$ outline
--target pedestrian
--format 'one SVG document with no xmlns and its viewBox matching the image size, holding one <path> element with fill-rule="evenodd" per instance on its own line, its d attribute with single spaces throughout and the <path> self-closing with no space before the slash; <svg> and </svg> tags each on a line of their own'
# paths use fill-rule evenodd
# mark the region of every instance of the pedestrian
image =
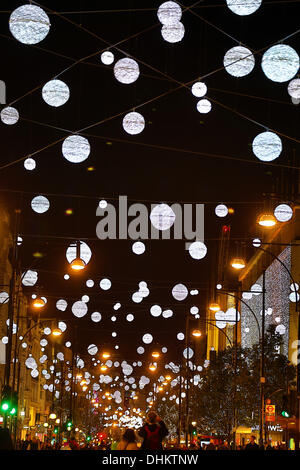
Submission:
<svg viewBox="0 0 300 470">
<path fill-rule="evenodd" d="M 246 445 L 245 450 L 259 450 L 259 447 L 257 443 L 255 442 L 256 438 L 253 434 L 250 438 L 250 442 Z"/>
<path fill-rule="evenodd" d="M 33 437 L 27 448 L 27 450 L 40 450 L 40 443 L 39 439 L 36 438 L 36 436 L 33 436 Z"/>
<path fill-rule="evenodd" d="M 147 416 L 146 423 L 138 430 L 138 435 L 144 439 L 141 446 L 141 450 L 163 450 L 162 444 L 162 440 L 169 434 L 169 432 L 163 420 L 159 417 L 155 411 L 150 411 Z"/>
<path fill-rule="evenodd" d="M 136 441 L 136 437 L 135 433 L 133 429 L 128 428 L 124 433 L 121 440 L 118 444 L 116 448 L 116 450 L 138 450 L 138 447 Z"/>
<path fill-rule="evenodd" d="M 28 448 L 31 442 L 31 438 L 29 432 L 28 434 L 27 432 L 26 437 L 24 441 L 22 441 L 21 449 L 22 451 L 24 450 L 28 450 Z"/>
</svg>

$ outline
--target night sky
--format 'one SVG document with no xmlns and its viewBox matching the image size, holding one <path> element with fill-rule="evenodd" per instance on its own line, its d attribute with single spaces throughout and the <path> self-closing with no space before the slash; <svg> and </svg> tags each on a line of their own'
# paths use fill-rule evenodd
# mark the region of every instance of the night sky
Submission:
<svg viewBox="0 0 300 470">
<path fill-rule="evenodd" d="M 185 315 L 193 305 L 198 306 L 203 319 L 211 290 L 216 281 L 217 259 L 221 229 L 224 224 L 231 225 L 231 253 L 237 248 L 236 240 L 244 240 L 247 257 L 251 257 L 251 238 L 260 235 L 255 226 L 256 218 L 262 208 L 267 195 L 274 194 L 276 202 L 287 202 L 293 198 L 291 181 L 297 173 L 288 167 L 299 167 L 299 106 L 293 105 L 287 91 L 288 82 L 275 84 L 265 76 L 260 66 L 262 53 L 255 54 L 255 68 L 247 77 L 233 78 L 222 66 L 225 52 L 240 43 L 254 51 L 262 51 L 298 30 L 300 6 L 296 1 L 265 1 L 255 14 L 242 17 L 231 12 L 224 1 L 185 2 L 182 7 L 195 6 L 181 17 L 186 30 L 183 40 L 175 44 L 166 43 L 162 38 L 156 13 L 161 1 L 114 1 L 106 2 L 76 1 L 47 1 L 40 5 L 50 17 L 51 29 L 47 37 L 37 45 L 24 45 L 13 38 L 8 27 L 9 13 L 23 3 L 15 1 L 1 1 L 0 26 L 2 64 L 0 77 L 7 85 L 7 103 L 19 109 L 20 121 L 11 127 L 0 122 L 1 148 L 1 200 L 12 213 L 16 207 L 22 210 L 20 233 L 24 240 L 21 250 L 22 270 L 34 264 L 39 273 L 38 287 L 48 300 L 45 314 L 69 320 L 69 333 L 77 323 L 79 349 L 84 351 L 89 343 L 119 345 L 124 359 L 136 357 L 136 347 L 142 345 L 141 337 L 145 333 L 152 333 L 155 341 L 146 348 L 149 353 L 155 345 L 168 347 L 168 359 L 174 359 L 185 343 L 177 340 L 177 333 L 184 331 Z M 128 204 L 139 202 L 147 204 L 185 202 L 205 204 L 205 240 L 208 250 L 206 258 L 196 262 L 184 248 L 185 241 L 146 241 L 146 252 L 139 257 L 131 252 L 132 240 L 98 240 L 96 236 L 96 208 L 101 198 L 116 204 L 119 195 L 128 195 Z M 56 141 L 99 121 L 102 123 L 80 133 L 90 141 L 91 155 L 83 163 L 73 164 L 62 158 L 61 142 L 39 151 Z M 268 164 L 261 163 L 253 154 L 251 144 L 255 136 L 268 128 L 282 135 L 283 151 L 278 159 Z M 114 78 L 112 65 L 102 65 L 100 54 L 109 48 L 118 60 L 128 55 L 139 62 L 140 76 L 134 84 L 123 85 Z M 68 270 L 65 249 L 76 239 L 85 240 L 93 251 L 92 258 L 85 271 L 67 281 L 62 277 Z M 43 102 L 41 87 L 56 76 L 67 83 L 70 89 L 70 99 L 62 107 L 54 108 Z M 122 117 L 134 108 L 145 116 L 145 131 L 135 136 L 128 135 L 122 128 Z M 207 98 L 213 103 L 209 114 L 200 114 L 196 107 L 198 99 L 190 92 L 191 84 L 200 79 L 208 86 Z M 89 312 L 83 319 L 75 319 L 70 306 L 84 294 L 90 295 Z M 189 296 L 182 303 L 173 299 L 171 289 L 179 281 L 190 289 L 199 289 L 199 296 Z M 40 193 L 50 200 L 50 210 L 44 214 L 37 214 L 31 210 L 30 201 Z M 147 282 L 151 294 L 139 304 L 132 303 L 131 296 L 141 280 Z M 175 313 L 170 319 L 152 317 L 148 311 L 154 303 Z M 214 209 L 219 202 L 234 207 L 234 214 L 223 219 L 215 216 Z M 35 171 L 24 170 L 24 159 L 37 151 Z M 55 301 L 61 298 L 68 300 L 68 309 L 62 314 L 55 309 Z M 99 288 L 99 280 L 105 277 L 112 280 L 112 288 L 106 293 Z M 299 33 L 284 41 L 299 52 Z M 94 310 L 102 313 L 102 321 L 96 325 L 89 319 Z M 36 262 L 32 254 L 38 250 L 45 256 Z M 93 279 L 96 285 L 90 289 L 85 286 L 86 279 Z M 74 62 L 91 54 L 95 56 L 71 67 Z M 135 314 L 135 321 L 128 323 L 125 318 L 128 313 Z M 116 313 L 112 306 L 119 301 L 122 306 Z M 38 291 L 36 287 L 23 289 L 30 294 Z M 74 215 L 64 215 L 67 208 L 73 208 Z M 110 336 L 113 330 L 118 333 L 117 339 Z M 118 316 L 114 324 L 109 317 Z M 88 13 L 98 8 L 105 11 Z M 92 165 L 95 171 L 86 171 Z"/>
</svg>

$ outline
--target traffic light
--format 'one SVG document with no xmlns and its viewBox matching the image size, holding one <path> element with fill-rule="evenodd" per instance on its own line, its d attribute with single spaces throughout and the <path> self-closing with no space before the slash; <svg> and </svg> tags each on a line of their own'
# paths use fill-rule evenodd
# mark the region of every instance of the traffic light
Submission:
<svg viewBox="0 0 300 470">
<path fill-rule="evenodd" d="M 283 395 L 282 400 L 282 408 L 281 415 L 286 418 L 289 418 L 290 416 L 289 406 L 288 395 Z"/>
<path fill-rule="evenodd" d="M 54 434 L 58 434 L 58 428 L 57 425 L 54 429 Z"/>
<path fill-rule="evenodd" d="M 71 430 L 73 426 L 72 418 L 69 417 L 67 420 L 66 425 L 65 423 L 66 429 L 67 431 L 71 431 Z"/>
<path fill-rule="evenodd" d="M 5 386 L 2 391 L 1 404 L 1 411 L 5 413 L 9 413 L 11 409 L 12 405 L 11 400 L 11 389 L 9 386 Z"/>
</svg>

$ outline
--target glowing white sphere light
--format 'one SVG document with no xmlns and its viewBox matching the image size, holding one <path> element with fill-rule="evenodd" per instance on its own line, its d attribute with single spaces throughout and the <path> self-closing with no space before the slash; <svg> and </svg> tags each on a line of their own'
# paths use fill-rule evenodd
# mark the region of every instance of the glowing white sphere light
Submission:
<svg viewBox="0 0 300 470">
<path fill-rule="evenodd" d="M 47 35 L 50 29 L 50 21 L 48 16 L 40 7 L 33 5 L 23 5 L 14 10 L 11 14 L 9 20 L 9 28 L 13 36 L 20 42 L 24 44 L 36 44 L 42 41 Z"/>
<path fill-rule="evenodd" d="M 255 60 L 254 56 L 250 50 L 241 46 L 237 46 L 232 48 L 227 51 L 224 57 L 223 63 L 226 71 L 231 75 L 235 77 L 242 77 L 248 75 L 253 69 L 255 65 Z"/>
<path fill-rule="evenodd" d="M 188 290 L 185 285 L 181 284 L 178 284 L 174 286 L 172 290 L 172 295 L 176 300 L 181 301 L 185 299 L 188 295 Z"/>
<path fill-rule="evenodd" d="M 19 121 L 19 115 L 18 110 L 13 107 L 9 106 L 4 108 L 3 108 L 0 114 L 1 121 L 6 124 L 8 125 L 12 125 Z"/>
<path fill-rule="evenodd" d="M 135 135 L 140 133 L 144 130 L 145 126 L 145 120 L 143 116 L 140 113 L 136 112 L 131 112 L 127 114 L 126 114 L 123 120 L 122 124 L 124 129 L 127 133 L 131 135 Z"/>
<path fill-rule="evenodd" d="M 227 5 L 230 10 L 234 13 L 241 16 L 246 16 L 251 14 L 255 12 L 260 6 L 262 2 L 262 0 L 226 0 Z"/>
<path fill-rule="evenodd" d="M 174 224 L 176 216 L 174 212 L 170 206 L 166 204 L 162 203 L 153 208 L 151 211 L 150 215 L 150 219 L 153 226 L 158 230 L 167 230 Z"/>
<path fill-rule="evenodd" d="M 106 65 L 111 65 L 114 61 L 114 54 L 110 51 L 104 51 L 101 55 L 101 62 Z"/>
<path fill-rule="evenodd" d="M 177 23 L 166 24 L 162 26 L 161 32 L 163 39 L 167 42 L 171 43 L 175 43 L 180 42 L 183 38 L 185 33 L 185 29 L 183 24 L 180 22 L 175 22 Z"/>
<path fill-rule="evenodd" d="M 212 107 L 211 102 L 207 99 L 201 99 L 197 104 L 197 108 L 198 112 L 202 114 L 206 114 L 210 112 Z"/>
<path fill-rule="evenodd" d="M 259 134 L 255 137 L 252 143 L 252 148 L 253 152 L 258 159 L 262 161 L 272 161 L 279 157 L 281 153 L 282 149 L 282 143 L 280 137 L 276 134 L 270 131 L 266 131 Z"/>
<path fill-rule="evenodd" d="M 77 135 L 71 135 L 65 139 L 62 145 L 62 152 L 65 159 L 73 163 L 80 163 L 87 159 L 90 153 L 90 145 L 87 139 L 81 136 Z"/>
<path fill-rule="evenodd" d="M 264 73 L 269 79 L 275 82 L 285 82 L 292 79 L 297 73 L 299 69 L 300 62 L 298 53 L 291 47 L 287 45 L 283 44 L 279 44 L 269 48 L 264 54 L 262 58 L 261 66 Z"/>
<path fill-rule="evenodd" d="M 124 58 L 117 61 L 114 67 L 114 75 L 117 80 L 121 83 L 125 84 L 129 84 L 133 83 L 138 79 L 140 72 L 138 63 L 134 60 L 130 58 Z"/>
<path fill-rule="evenodd" d="M 196 242 L 191 243 L 188 250 L 189 250 L 189 253 L 192 258 L 195 259 L 199 260 L 205 257 L 207 253 L 207 249 L 206 245 L 202 242 L 198 241 L 194 241 Z"/>
<path fill-rule="evenodd" d="M 198 97 L 202 97 L 206 95 L 207 91 L 207 87 L 205 83 L 201 82 L 195 82 L 192 86 L 191 91 L 194 96 Z"/>
<path fill-rule="evenodd" d="M 159 20 L 162 24 L 166 25 L 178 22 L 181 19 L 182 15 L 182 10 L 180 6 L 175 2 L 171 1 L 167 1 L 163 3 L 162 3 L 158 9 L 157 14 Z"/>
<path fill-rule="evenodd" d="M 24 162 L 24 166 L 26 170 L 31 171 L 35 169 L 36 167 L 36 162 L 35 160 L 31 158 L 27 158 Z"/>
<path fill-rule="evenodd" d="M 295 99 L 298 100 L 300 99 L 300 80 L 299 78 L 295 78 L 297 79 L 294 79 L 289 82 L 287 90 L 290 96 Z"/>
<path fill-rule="evenodd" d="M 70 91 L 68 85 L 62 81 L 57 79 L 53 79 L 46 83 L 42 89 L 42 96 L 45 102 L 49 105 L 54 107 L 58 107 L 64 105 L 68 100 L 70 96 Z"/>
<path fill-rule="evenodd" d="M 293 210 L 289 205 L 285 204 L 280 204 L 275 208 L 274 212 L 274 215 L 279 222 L 286 222 L 290 220 L 293 216 Z"/>
<path fill-rule="evenodd" d="M 45 197 L 41 195 L 34 197 L 31 202 L 31 204 L 32 210 L 36 212 L 37 213 L 44 213 L 49 210 L 50 205 L 49 200 Z"/>
</svg>

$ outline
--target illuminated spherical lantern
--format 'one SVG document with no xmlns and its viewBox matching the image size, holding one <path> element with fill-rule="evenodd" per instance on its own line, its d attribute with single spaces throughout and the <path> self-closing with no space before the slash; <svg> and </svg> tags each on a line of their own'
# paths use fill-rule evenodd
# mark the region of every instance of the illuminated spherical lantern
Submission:
<svg viewBox="0 0 300 470">
<path fill-rule="evenodd" d="M 87 350 L 90 355 L 96 355 L 98 351 L 98 350 L 97 346 L 94 344 L 92 344 L 88 346 Z"/>
<path fill-rule="evenodd" d="M 206 95 L 207 91 L 207 87 L 205 83 L 201 82 L 195 82 L 192 86 L 191 90 L 193 95 L 197 97 L 202 97 Z"/>
<path fill-rule="evenodd" d="M 182 332 L 181 332 L 177 334 L 177 339 L 181 341 L 184 340 L 185 336 Z"/>
<path fill-rule="evenodd" d="M 162 316 L 165 318 L 169 318 L 173 316 L 173 311 L 169 309 L 168 309 L 164 311 L 163 310 Z"/>
<path fill-rule="evenodd" d="M 253 139 L 252 146 L 253 152 L 258 159 L 262 161 L 272 161 L 279 157 L 281 153 L 282 149 L 282 143 L 280 137 L 276 134 L 272 132 L 267 131 L 259 134 Z"/>
<path fill-rule="evenodd" d="M 286 331 L 286 327 L 283 325 L 281 324 L 277 326 L 276 325 L 275 332 L 281 335 L 284 335 Z"/>
<path fill-rule="evenodd" d="M 54 107 L 58 107 L 63 105 L 69 100 L 70 94 L 69 88 L 66 83 L 60 80 L 56 79 L 50 81 L 46 83 L 42 89 L 42 96 L 45 102 L 49 105 Z"/>
<path fill-rule="evenodd" d="M 153 226 L 158 230 L 167 230 L 174 224 L 176 216 L 174 212 L 170 206 L 166 204 L 162 203 L 153 208 L 151 211 L 150 215 L 150 219 Z"/>
<path fill-rule="evenodd" d="M 253 69 L 255 65 L 255 59 L 251 51 L 244 47 L 240 46 L 236 46 L 227 51 L 224 57 L 223 63 L 226 71 L 231 75 L 235 77 L 242 77 L 248 75 Z"/>
<path fill-rule="evenodd" d="M 114 61 L 114 54 L 112 52 L 108 51 L 104 51 L 101 55 L 101 62 L 106 65 L 111 65 Z"/>
<path fill-rule="evenodd" d="M 183 355 L 186 360 L 187 358 L 190 359 L 194 356 L 194 352 L 192 348 L 185 348 L 183 352 Z"/>
<path fill-rule="evenodd" d="M 137 254 L 138 255 L 143 254 L 145 251 L 145 244 L 142 242 L 136 241 L 138 242 L 133 243 L 132 248 L 133 253 Z"/>
<path fill-rule="evenodd" d="M 62 332 L 66 331 L 67 327 L 67 324 L 65 322 L 61 321 L 58 322 L 58 327 Z"/>
<path fill-rule="evenodd" d="M 110 280 L 106 278 L 103 278 L 100 282 L 100 288 L 103 290 L 108 290 L 110 289 L 112 284 Z"/>
<path fill-rule="evenodd" d="M 294 79 L 289 82 L 287 90 L 290 96 L 295 99 L 298 100 L 300 99 L 300 80 L 299 78 L 295 78 L 297 79 Z"/>
<path fill-rule="evenodd" d="M 61 311 L 65 311 L 67 307 L 67 301 L 63 299 L 59 299 L 56 303 L 56 308 Z"/>
<path fill-rule="evenodd" d="M 91 315 L 91 319 L 93 322 L 97 322 L 96 323 L 101 321 L 102 316 L 100 312 L 93 312 Z"/>
<path fill-rule="evenodd" d="M 138 354 L 142 354 L 146 351 L 145 350 L 144 348 L 140 346 L 140 347 L 137 348 L 137 350 Z"/>
<path fill-rule="evenodd" d="M 45 197 L 41 195 L 34 197 L 31 202 L 31 206 L 34 212 L 39 213 L 39 214 L 47 212 L 50 206 L 49 200 Z"/>
<path fill-rule="evenodd" d="M 172 290 L 172 295 L 176 300 L 181 301 L 185 299 L 188 295 L 188 290 L 185 285 L 181 284 L 178 284 L 174 286 Z"/>
<path fill-rule="evenodd" d="M 13 107 L 8 106 L 8 107 L 3 108 L 0 114 L 1 120 L 4 123 L 8 125 L 12 125 L 19 121 L 19 114 L 17 110 Z"/>
<path fill-rule="evenodd" d="M 35 160 L 31 158 L 27 158 L 24 162 L 24 168 L 29 171 L 31 171 L 35 169 L 36 167 L 36 162 Z"/>
<path fill-rule="evenodd" d="M 134 135 L 141 133 L 144 130 L 145 126 L 145 122 L 144 117 L 139 113 L 135 112 L 131 112 L 127 114 L 126 114 L 123 120 L 123 127 L 125 131 L 129 134 Z"/>
<path fill-rule="evenodd" d="M 25 286 L 34 286 L 36 283 L 38 279 L 38 275 L 37 271 L 31 270 L 27 270 L 22 277 L 22 284 Z"/>
<path fill-rule="evenodd" d="M 162 312 L 162 308 L 158 305 L 154 305 L 150 308 L 150 312 L 152 316 L 156 317 L 160 316 Z"/>
<path fill-rule="evenodd" d="M 285 82 L 292 79 L 297 73 L 300 65 L 298 53 L 291 47 L 287 45 L 283 44 L 279 44 L 271 47 L 265 52 L 262 58 L 261 66 L 264 73 L 269 79 L 275 82 Z"/>
<path fill-rule="evenodd" d="M 87 139 L 81 136 L 77 135 L 71 135 L 65 139 L 62 145 L 62 152 L 65 159 L 73 163 L 80 163 L 87 159 L 90 153 L 90 145 Z"/>
<path fill-rule="evenodd" d="M 80 301 L 76 301 L 72 306 L 72 313 L 78 318 L 85 316 L 88 310 L 88 308 L 85 302 Z"/>
<path fill-rule="evenodd" d="M 193 259 L 199 260 L 205 257 L 207 253 L 207 249 L 206 245 L 202 242 L 198 241 L 194 241 L 196 242 L 191 243 L 188 250 L 190 255 Z"/>
<path fill-rule="evenodd" d="M 176 3 L 172 1 L 169 1 L 162 3 L 158 9 L 157 14 L 159 20 L 162 24 L 166 25 L 178 22 L 181 18 L 182 14 L 182 10 L 180 6 Z"/>
<path fill-rule="evenodd" d="M 280 204 L 275 208 L 274 212 L 274 215 L 279 222 L 286 222 L 290 220 L 293 216 L 293 210 L 289 205 L 285 204 Z"/>
<path fill-rule="evenodd" d="M 255 238 L 252 243 L 254 247 L 260 247 L 262 242 L 261 241 L 259 238 Z"/>
<path fill-rule="evenodd" d="M 163 39 L 167 42 L 171 43 L 175 43 L 180 42 L 183 38 L 185 33 L 185 29 L 183 24 L 180 22 L 175 22 L 177 23 L 166 24 L 162 26 L 161 32 Z"/>
<path fill-rule="evenodd" d="M 219 217 L 223 217 L 227 216 L 228 212 L 228 210 L 227 206 L 223 204 L 220 204 L 216 206 L 215 210 L 215 214 Z"/>
<path fill-rule="evenodd" d="M 14 10 L 10 16 L 9 21 L 9 28 L 13 36 L 20 42 L 24 44 L 36 44 L 42 41 L 47 35 L 50 29 L 50 21 L 48 16 L 40 7 L 33 5 L 23 5 Z"/>
<path fill-rule="evenodd" d="M 125 84 L 129 84 L 133 83 L 138 79 L 140 72 L 138 63 L 134 60 L 130 58 L 124 58 L 117 61 L 114 67 L 114 75 L 117 80 L 121 83 Z"/>
<path fill-rule="evenodd" d="M 241 16 L 246 16 L 251 14 L 255 12 L 260 6 L 263 0 L 226 0 L 227 5 L 230 10 L 234 13 Z"/>
<path fill-rule="evenodd" d="M 151 334 L 147 333 L 148 334 L 144 334 L 142 338 L 142 341 L 146 344 L 150 344 L 153 340 L 153 336 Z"/>
<path fill-rule="evenodd" d="M 209 100 L 205 99 L 201 99 L 197 104 L 197 108 L 198 112 L 202 114 L 206 114 L 210 112 L 212 107 L 211 103 Z"/>
</svg>

